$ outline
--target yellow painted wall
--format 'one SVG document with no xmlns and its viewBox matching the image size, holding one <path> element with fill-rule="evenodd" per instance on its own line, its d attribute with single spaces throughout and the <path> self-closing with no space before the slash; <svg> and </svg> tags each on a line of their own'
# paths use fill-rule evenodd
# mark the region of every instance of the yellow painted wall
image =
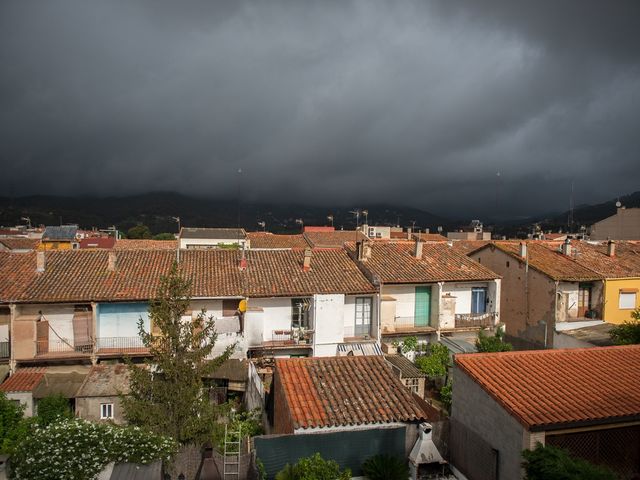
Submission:
<svg viewBox="0 0 640 480">
<path fill-rule="evenodd" d="M 58 241 L 60 242 L 48 241 L 41 241 L 38 247 L 38 250 L 46 250 L 44 251 L 53 250 L 70 250 L 73 248 L 73 244 L 70 242 L 66 242 Z"/>
<path fill-rule="evenodd" d="M 611 279 L 605 281 L 604 308 L 604 320 L 610 323 L 620 324 L 627 320 L 631 320 L 631 315 L 632 310 L 628 309 L 619 310 L 619 294 L 621 289 L 637 289 L 636 298 L 636 308 L 640 307 L 640 278 L 633 278 L 629 279 Z"/>
</svg>

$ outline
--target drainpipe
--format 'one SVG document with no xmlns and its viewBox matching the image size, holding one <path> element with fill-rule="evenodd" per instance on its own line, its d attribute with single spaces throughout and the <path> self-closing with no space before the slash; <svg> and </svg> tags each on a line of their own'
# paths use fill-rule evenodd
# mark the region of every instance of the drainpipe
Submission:
<svg viewBox="0 0 640 480">
<path fill-rule="evenodd" d="M 376 331 L 377 329 L 376 335 L 378 344 L 382 349 L 381 326 L 381 301 L 383 286 L 383 282 L 378 278 L 378 289 L 377 310 L 376 314 L 377 318 L 377 323 L 376 321 L 377 326 Z"/>
<path fill-rule="evenodd" d="M 439 342 L 441 338 L 441 321 L 442 313 L 441 302 L 444 282 L 438 282 L 438 323 L 436 333 L 437 337 L 437 341 Z M 455 310 L 454 312 L 454 329 L 455 327 Z"/>
<path fill-rule="evenodd" d="M 559 281 L 555 280 L 555 294 L 554 296 L 555 302 L 553 320 L 552 331 L 556 332 L 555 331 L 555 327 L 557 322 L 557 315 L 558 297 L 559 293 L 558 289 L 559 285 Z M 547 328 L 545 325 L 545 349 L 547 346 Z"/>
<path fill-rule="evenodd" d="M 9 308 L 10 308 L 9 334 L 9 339 L 10 359 L 9 363 L 11 375 L 15 372 L 16 367 L 16 363 L 14 349 L 14 336 L 13 334 L 17 308 L 15 304 L 10 304 Z"/>
</svg>

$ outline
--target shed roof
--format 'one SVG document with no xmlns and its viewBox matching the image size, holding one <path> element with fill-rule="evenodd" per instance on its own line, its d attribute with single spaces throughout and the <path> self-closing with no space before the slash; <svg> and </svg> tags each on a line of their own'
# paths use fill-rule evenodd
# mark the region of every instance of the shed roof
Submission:
<svg viewBox="0 0 640 480">
<path fill-rule="evenodd" d="M 76 225 L 65 225 L 63 226 L 47 226 L 43 234 L 42 239 L 44 241 L 74 241 L 76 237 L 78 226 Z"/>
<path fill-rule="evenodd" d="M 67 398 L 74 398 L 79 389 L 83 383 L 87 375 L 89 369 L 87 368 L 85 372 L 70 372 L 60 373 L 46 372 L 42 380 L 33 390 L 33 398 L 43 398 L 52 395 L 60 394 Z"/>
<path fill-rule="evenodd" d="M 286 407 L 289 411 L 295 428 L 311 428 L 403 422 L 418 422 L 427 420 L 427 414 L 418 401 L 393 372 L 390 365 L 380 356 L 346 356 L 327 358 L 296 358 L 276 360 L 277 377 L 281 383 L 286 397 Z"/>
<path fill-rule="evenodd" d="M 20 368 L 0 385 L 0 391 L 9 392 L 32 392 L 43 379 L 47 368 L 41 367 L 27 367 L 25 368 Z"/>
<path fill-rule="evenodd" d="M 77 397 L 96 397 L 113 396 L 129 393 L 129 376 L 128 367 L 123 364 L 99 364 L 91 367 L 89 372 L 76 394 Z"/>
<path fill-rule="evenodd" d="M 183 227 L 180 232 L 180 238 L 193 239 L 221 239 L 236 240 L 246 238 L 246 231 L 241 228 L 199 228 Z"/>
<path fill-rule="evenodd" d="M 455 356 L 455 364 L 523 425 L 530 430 L 545 430 L 603 423 L 613 423 L 640 419 L 640 344 L 631 346 L 599 347 L 581 349 L 549 350 L 474 354 L 459 354 Z"/>
<path fill-rule="evenodd" d="M 427 375 L 422 372 L 419 368 L 408 359 L 401 355 L 385 355 L 385 359 L 395 367 L 399 370 L 403 378 L 425 378 Z"/>
</svg>

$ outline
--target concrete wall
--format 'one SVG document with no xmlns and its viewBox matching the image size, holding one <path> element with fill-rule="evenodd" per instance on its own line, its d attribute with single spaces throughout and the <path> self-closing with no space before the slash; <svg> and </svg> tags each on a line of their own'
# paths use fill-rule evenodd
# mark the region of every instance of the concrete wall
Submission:
<svg viewBox="0 0 640 480">
<path fill-rule="evenodd" d="M 521 460 L 521 452 L 525 446 L 525 429 L 473 380 L 458 368 L 453 368 L 453 375 L 452 428 L 456 428 L 455 423 L 459 423 L 481 437 L 485 442 L 498 451 L 499 459 L 499 474 L 497 478 L 515 480 L 523 477 L 523 472 L 520 466 Z M 464 465 L 454 465 L 455 467 L 464 471 Z M 474 445 L 468 445 L 463 448 L 474 448 Z M 471 478 L 468 480 L 483 480 Z"/>
<path fill-rule="evenodd" d="M 272 330 L 289 330 L 291 327 L 292 312 L 291 305 L 291 298 L 287 297 L 275 297 L 271 298 L 253 298 L 249 300 L 250 307 L 262 309 L 263 313 L 263 336 L 262 341 L 271 341 Z M 313 310 L 313 306 L 311 306 L 311 315 Z"/>
<path fill-rule="evenodd" d="M 101 421 L 105 422 L 109 420 L 101 420 L 100 417 L 101 404 L 106 403 L 113 403 L 113 411 L 114 417 L 111 421 L 117 424 L 125 424 L 124 412 L 119 396 L 109 396 L 107 397 L 77 397 L 75 403 L 75 410 L 76 416 L 87 420 L 99 422 Z"/>
<path fill-rule="evenodd" d="M 27 417 L 32 417 L 34 413 L 34 404 L 33 397 L 31 392 L 6 392 L 6 395 L 9 400 L 15 400 L 20 401 L 21 404 L 25 406 L 24 415 Z"/>
<path fill-rule="evenodd" d="M 540 327 L 541 320 L 547 323 L 547 342 L 550 346 L 553 341 L 553 327 L 555 323 L 556 299 L 556 287 L 555 282 L 545 275 L 532 268 L 527 268 L 524 262 L 495 248 L 490 246 L 477 252 L 471 253 L 470 257 L 502 276 L 499 289 L 500 306 L 499 304 L 500 320 L 505 326 L 505 333 L 509 336 L 521 338 L 527 341 L 544 344 L 544 327 Z"/>
<path fill-rule="evenodd" d="M 272 387 L 274 394 L 274 417 L 273 434 L 294 434 L 294 428 L 293 423 L 286 398 L 284 389 L 280 377 L 279 371 L 275 368 Z"/>
<path fill-rule="evenodd" d="M 618 208 L 616 214 L 592 225 L 590 231 L 590 240 L 605 240 L 609 239 L 616 240 L 640 240 L 640 208 Z"/>
<path fill-rule="evenodd" d="M 344 342 L 344 312 L 345 296 L 341 294 L 332 294 L 330 295 L 314 295 L 313 303 L 314 329 L 315 331 L 313 339 L 314 345 L 314 356 L 335 356 L 337 351 L 337 344 Z"/>
</svg>

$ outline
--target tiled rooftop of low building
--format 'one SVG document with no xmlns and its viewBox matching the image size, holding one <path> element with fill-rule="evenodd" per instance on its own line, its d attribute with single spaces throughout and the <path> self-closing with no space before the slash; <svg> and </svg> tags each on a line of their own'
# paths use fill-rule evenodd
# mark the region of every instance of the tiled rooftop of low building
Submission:
<svg viewBox="0 0 640 480">
<path fill-rule="evenodd" d="M 414 251 L 416 242 L 410 241 L 370 241 L 371 253 L 370 258 L 362 261 L 363 267 L 379 278 L 384 283 L 391 284 L 414 283 L 430 283 L 444 281 L 476 281 L 497 279 L 499 275 L 454 249 L 445 242 L 425 242 L 422 246 L 422 258 L 415 258 Z M 351 243 L 345 248 L 355 255 L 355 245 Z"/>
<path fill-rule="evenodd" d="M 36 249 L 40 242 L 40 240 L 36 239 L 20 237 L 8 237 L 6 238 L 0 238 L 0 244 L 4 245 L 8 250 L 32 250 Z"/>
<path fill-rule="evenodd" d="M 427 420 L 427 414 L 413 395 L 393 372 L 391 366 L 380 356 L 347 356 L 328 358 L 308 358 L 276 359 L 276 368 L 285 393 L 288 408 L 295 428 L 313 428 L 360 425 L 399 422 L 418 422 Z"/>
<path fill-rule="evenodd" d="M 467 374 L 524 426 L 529 429 L 540 430 L 609 422 L 613 423 L 640 419 L 640 345 L 629 346 L 603 347 L 579 349 L 530 351 L 455 355 L 456 366 Z"/>
<path fill-rule="evenodd" d="M 114 250 L 139 250 L 143 249 L 156 250 L 176 250 L 178 245 L 177 240 L 162 240 L 140 239 L 121 239 L 116 241 L 115 245 L 113 247 Z"/>
<path fill-rule="evenodd" d="M 268 232 L 250 232 L 246 234 L 250 242 L 250 248 L 255 249 L 282 249 L 305 248 L 309 246 L 309 245 L 302 234 L 295 234 L 291 235 L 287 234 L 275 234 Z"/>
<path fill-rule="evenodd" d="M 45 376 L 46 368 L 42 367 L 28 367 L 24 368 L 20 368 L 0 385 L 0 391 L 9 392 L 31 392 L 38 386 Z"/>
<path fill-rule="evenodd" d="M 337 230 L 335 231 L 310 231 L 303 234 L 305 239 L 312 247 L 323 248 L 342 248 L 346 242 L 354 242 L 363 240 L 367 238 L 362 232 L 358 231 Z"/>
</svg>

